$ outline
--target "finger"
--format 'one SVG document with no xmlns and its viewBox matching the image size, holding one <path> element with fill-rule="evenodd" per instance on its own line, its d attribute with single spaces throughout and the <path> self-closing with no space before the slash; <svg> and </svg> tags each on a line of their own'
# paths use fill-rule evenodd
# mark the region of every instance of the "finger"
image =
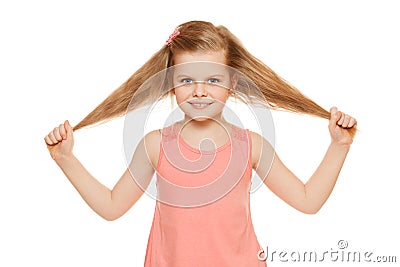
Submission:
<svg viewBox="0 0 400 267">
<path fill-rule="evenodd" d="M 350 120 L 351 117 L 349 115 L 345 115 L 344 118 L 343 122 L 341 126 L 344 128 L 348 128 L 348 127 Z"/>
<path fill-rule="evenodd" d="M 351 117 L 348 127 L 350 128 L 354 127 L 357 123 L 356 119 L 352 117 Z"/>
<path fill-rule="evenodd" d="M 45 136 L 44 140 L 47 145 L 53 145 L 54 144 L 52 140 L 50 138 L 48 134 L 47 136 Z"/>
<path fill-rule="evenodd" d="M 337 109 L 336 107 L 332 107 L 330 110 L 331 116 L 329 123 L 331 127 L 334 127 L 336 124 L 339 117 L 337 117 L 341 115 L 340 114 Z"/>
<path fill-rule="evenodd" d="M 341 112 L 339 113 L 341 113 L 341 117 L 340 118 L 337 122 L 337 125 L 342 126 L 343 125 L 346 114 Z"/>
<path fill-rule="evenodd" d="M 333 106 L 333 108 L 332 106 L 330 110 L 331 116 L 335 114 L 338 110 L 337 107 Z"/>
<path fill-rule="evenodd" d="M 60 134 L 59 127 L 55 127 L 53 131 L 53 134 L 57 141 L 62 141 L 62 138 Z"/>
<path fill-rule="evenodd" d="M 63 140 L 65 140 L 67 136 L 66 134 L 66 130 L 64 124 L 60 124 L 59 129 L 60 134 Z"/>
<path fill-rule="evenodd" d="M 48 137 L 51 141 L 53 145 L 57 144 L 59 142 L 55 137 L 53 131 L 49 133 L 48 136 Z"/>
<path fill-rule="evenodd" d="M 67 119 L 64 123 L 64 126 L 66 130 L 66 134 L 67 138 L 70 137 L 72 137 L 73 133 L 73 129 L 68 120 Z"/>
</svg>

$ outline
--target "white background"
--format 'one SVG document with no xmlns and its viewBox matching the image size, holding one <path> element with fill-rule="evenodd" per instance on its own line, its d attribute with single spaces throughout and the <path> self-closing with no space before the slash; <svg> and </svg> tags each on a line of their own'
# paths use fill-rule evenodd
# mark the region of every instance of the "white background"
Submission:
<svg viewBox="0 0 400 267">
<path fill-rule="evenodd" d="M 307 215 L 296 211 L 263 187 L 251 195 L 253 221 L 260 244 L 272 251 L 303 251 L 329 252 L 337 250 L 337 242 L 342 239 L 348 241 L 348 251 L 372 252 L 376 255 L 396 255 L 399 262 L 399 165 L 398 154 L 399 144 L 398 109 L 400 43 L 398 35 L 400 22 L 399 9 L 394 1 L 262 1 L 199 1 L 195 2 L 185 1 L 38 1 L 2 1 L 0 5 L 0 95 L 1 132 L 0 203 L 1 207 L 0 234 L 0 266 L 142 266 L 154 210 L 155 201 L 145 194 L 122 218 L 112 222 L 104 221 L 87 206 L 48 154 L 43 138 L 52 128 L 67 119 L 75 125 L 160 48 L 176 26 L 189 20 L 205 20 L 224 25 L 240 38 L 248 50 L 318 103 L 327 109 L 334 105 L 357 118 L 360 131 L 355 140 L 331 197 L 317 215 Z M 326 120 L 283 112 L 274 112 L 277 152 L 288 167 L 304 181 L 313 173 L 330 142 Z M 126 167 L 122 140 L 123 118 L 109 123 L 75 132 L 74 152 L 92 174 L 108 187 L 113 187 Z M 291 263 L 282 263 L 276 257 L 270 266 L 287 266 Z M 340 265 L 326 260 L 325 266 Z"/>
</svg>

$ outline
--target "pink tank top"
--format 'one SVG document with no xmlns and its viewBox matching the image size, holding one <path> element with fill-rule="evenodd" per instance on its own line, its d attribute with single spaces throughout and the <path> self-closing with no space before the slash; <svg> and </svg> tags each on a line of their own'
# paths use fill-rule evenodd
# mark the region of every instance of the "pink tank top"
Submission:
<svg viewBox="0 0 400 267">
<path fill-rule="evenodd" d="M 157 199 L 153 221 L 149 236 L 144 267 L 173 267 L 216 266 L 255 267 L 266 266 L 265 262 L 258 260 L 258 252 L 261 248 L 254 232 L 250 211 L 250 190 L 252 173 L 251 158 L 251 140 L 249 131 L 233 126 L 230 141 L 212 151 L 205 151 L 196 149 L 188 145 L 177 132 L 176 127 L 170 126 L 162 130 L 162 141 L 160 147 L 160 154 L 157 169 Z"/>
</svg>

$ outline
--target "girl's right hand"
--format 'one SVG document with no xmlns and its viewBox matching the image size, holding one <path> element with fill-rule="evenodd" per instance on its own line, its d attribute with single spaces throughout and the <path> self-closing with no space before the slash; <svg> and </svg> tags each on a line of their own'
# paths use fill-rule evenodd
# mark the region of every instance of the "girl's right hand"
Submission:
<svg viewBox="0 0 400 267">
<path fill-rule="evenodd" d="M 72 155 L 72 150 L 74 142 L 73 134 L 73 130 L 67 119 L 64 123 L 59 125 L 59 126 L 54 128 L 44 139 L 51 156 L 55 161 Z"/>
</svg>

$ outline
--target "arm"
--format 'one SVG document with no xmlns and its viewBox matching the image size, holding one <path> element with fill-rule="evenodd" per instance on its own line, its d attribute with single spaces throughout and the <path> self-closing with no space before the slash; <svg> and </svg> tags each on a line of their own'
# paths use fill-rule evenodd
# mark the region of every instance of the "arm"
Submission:
<svg viewBox="0 0 400 267">
<path fill-rule="evenodd" d="M 149 133 L 139 144 L 135 152 L 130 165 L 112 190 L 108 188 L 95 179 L 84 167 L 72 152 L 73 142 L 73 133 L 72 128 L 67 121 L 56 128 L 45 137 L 45 141 L 52 157 L 88 205 L 98 214 L 106 220 L 115 220 L 124 214 L 141 196 L 148 185 L 154 172 L 153 163 L 157 158 L 157 147 L 156 143 L 159 136 L 156 132 Z"/>
<path fill-rule="evenodd" d="M 253 150 L 253 167 L 261 178 L 264 178 L 264 184 L 274 193 L 290 205 L 300 211 L 311 214 L 315 213 L 321 208 L 328 198 L 332 191 L 351 145 L 354 136 L 354 129 L 352 129 L 356 124 L 355 119 L 343 113 L 337 111 L 336 108 L 331 108 L 331 118 L 329 122 L 329 128 L 331 136 L 331 142 L 324 157 L 316 170 L 309 180 L 305 184 L 290 171 L 282 162 L 276 154 L 270 144 L 263 138 L 256 134 L 253 134 L 253 147 L 260 147 L 260 149 Z"/>
</svg>

